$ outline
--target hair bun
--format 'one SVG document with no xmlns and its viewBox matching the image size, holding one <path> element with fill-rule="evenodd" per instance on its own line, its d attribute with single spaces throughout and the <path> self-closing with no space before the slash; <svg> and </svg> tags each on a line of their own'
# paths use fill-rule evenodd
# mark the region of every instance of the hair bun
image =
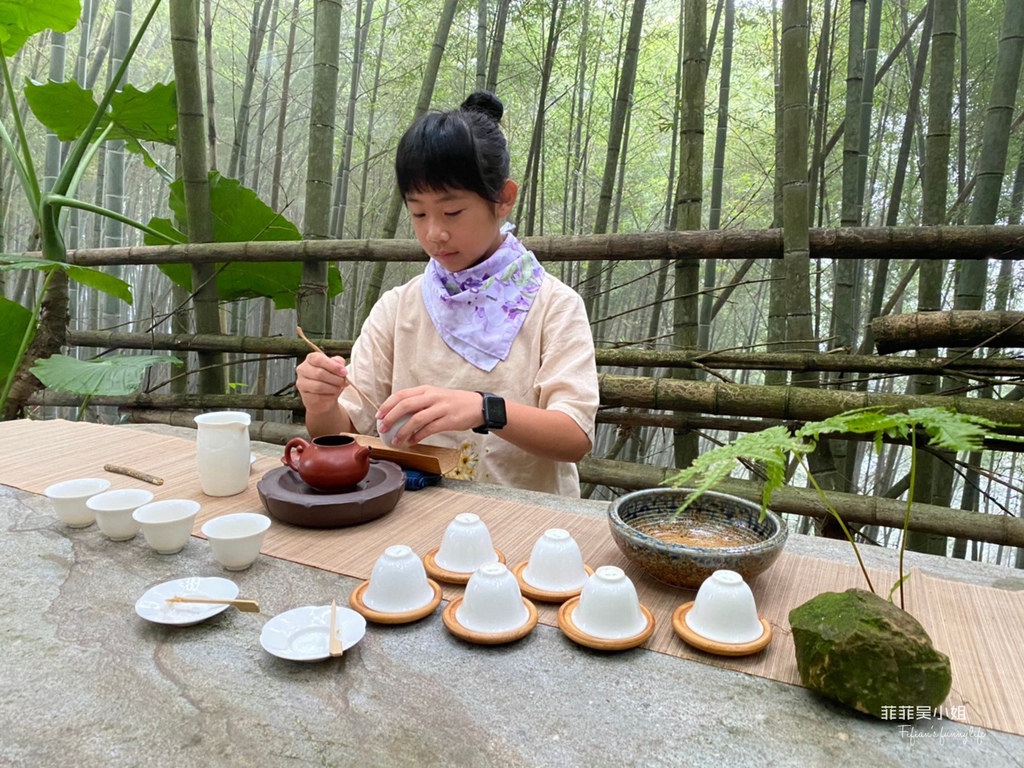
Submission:
<svg viewBox="0 0 1024 768">
<path fill-rule="evenodd" d="M 461 105 L 462 110 L 482 113 L 486 115 L 496 122 L 500 122 L 503 115 L 504 109 L 502 102 L 492 93 L 484 91 L 479 91 L 471 94 Z"/>
</svg>

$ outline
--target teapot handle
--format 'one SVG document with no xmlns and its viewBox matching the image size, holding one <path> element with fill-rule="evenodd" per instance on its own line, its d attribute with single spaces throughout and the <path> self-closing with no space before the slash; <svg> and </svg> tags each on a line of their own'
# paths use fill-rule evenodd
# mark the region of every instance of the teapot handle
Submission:
<svg viewBox="0 0 1024 768">
<path fill-rule="evenodd" d="M 285 447 L 285 451 L 284 456 L 281 460 L 283 464 L 296 472 L 299 472 L 298 462 L 301 458 L 303 451 L 309 446 L 309 442 L 300 437 L 295 437 L 288 441 Z M 299 459 L 293 458 L 293 450 L 297 450 L 299 455 Z"/>
</svg>

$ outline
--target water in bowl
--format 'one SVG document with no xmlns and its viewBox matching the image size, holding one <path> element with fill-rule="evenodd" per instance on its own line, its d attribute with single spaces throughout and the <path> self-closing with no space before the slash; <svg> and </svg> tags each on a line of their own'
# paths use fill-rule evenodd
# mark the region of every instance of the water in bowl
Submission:
<svg viewBox="0 0 1024 768">
<path fill-rule="evenodd" d="M 657 538 L 667 544 L 707 548 L 737 547 L 759 543 L 763 539 L 756 532 L 744 527 L 722 525 L 713 521 L 708 521 L 704 524 L 694 524 L 693 522 L 658 521 L 652 522 L 637 523 L 635 527 L 643 533 Z"/>
</svg>

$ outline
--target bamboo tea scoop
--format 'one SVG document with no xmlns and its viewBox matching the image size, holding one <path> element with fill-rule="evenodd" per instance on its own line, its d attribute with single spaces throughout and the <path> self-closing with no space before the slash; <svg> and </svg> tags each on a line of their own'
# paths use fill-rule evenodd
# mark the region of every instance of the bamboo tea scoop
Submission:
<svg viewBox="0 0 1024 768">
<path fill-rule="evenodd" d="M 336 600 L 332 600 L 330 615 L 329 638 L 329 655 L 333 657 L 339 657 L 343 655 L 343 648 L 341 639 L 337 637 L 336 626 L 336 619 L 337 609 Z"/>
<path fill-rule="evenodd" d="M 259 612 L 260 608 L 258 602 L 254 600 L 244 599 L 221 599 L 179 596 L 175 596 L 167 599 L 167 603 L 190 603 L 207 604 L 228 605 L 233 606 L 243 612 Z"/>
<path fill-rule="evenodd" d="M 372 400 L 349 378 L 348 383 L 358 395 L 362 397 L 366 402 L 374 408 L 376 413 L 381 407 Z M 301 327 L 297 326 L 297 335 L 310 346 L 313 350 L 326 355 L 323 349 L 306 337 Z"/>
</svg>

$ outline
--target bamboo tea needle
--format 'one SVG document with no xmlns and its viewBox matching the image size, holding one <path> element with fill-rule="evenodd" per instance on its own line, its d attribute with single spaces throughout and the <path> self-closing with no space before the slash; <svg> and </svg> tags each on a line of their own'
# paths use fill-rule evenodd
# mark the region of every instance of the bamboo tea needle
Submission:
<svg viewBox="0 0 1024 768">
<path fill-rule="evenodd" d="M 371 399 L 349 378 L 348 383 L 358 395 L 362 397 L 366 402 L 374 408 L 375 412 L 380 411 L 380 406 Z M 301 327 L 297 326 L 297 330 L 298 336 L 310 346 L 313 350 L 326 355 L 323 349 L 306 337 Z"/>
<path fill-rule="evenodd" d="M 162 478 L 134 469 L 120 465 L 106 464 L 104 470 L 112 473 L 124 475 L 158 486 L 163 485 L 164 481 Z"/>
<path fill-rule="evenodd" d="M 259 612 L 260 608 L 258 602 L 254 600 L 244 599 L 221 599 L 194 597 L 175 596 L 167 599 L 167 603 L 188 603 L 209 604 L 228 605 L 233 606 L 244 612 Z"/>
<path fill-rule="evenodd" d="M 336 600 L 332 600 L 330 616 L 329 637 L 329 654 L 333 657 L 339 657 L 343 655 L 343 648 L 341 639 L 337 636 L 336 627 L 336 619 L 337 609 Z"/>
</svg>

